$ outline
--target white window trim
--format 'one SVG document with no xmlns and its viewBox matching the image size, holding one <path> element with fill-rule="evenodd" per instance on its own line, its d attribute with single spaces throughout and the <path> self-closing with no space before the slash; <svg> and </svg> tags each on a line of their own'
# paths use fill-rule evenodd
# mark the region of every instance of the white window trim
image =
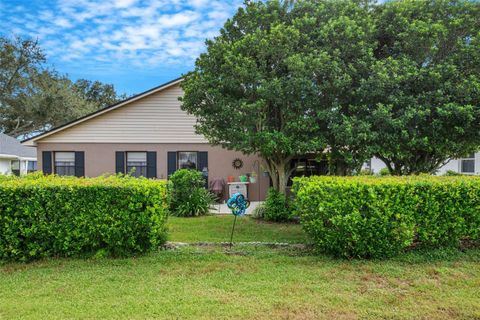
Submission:
<svg viewBox="0 0 480 320">
<path fill-rule="evenodd" d="M 476 161 L 476 153 L 473 153 L 473 157 L 465 157 L 458 159 L 458 172 L 462 174 L 469 175 L 475 175 L 477 170 Z M 473 167 L 473 172 L 464 172 L 462 166 L 463 160 L 469 160 L 473 161 L 474 169 Z"/>
</svg>

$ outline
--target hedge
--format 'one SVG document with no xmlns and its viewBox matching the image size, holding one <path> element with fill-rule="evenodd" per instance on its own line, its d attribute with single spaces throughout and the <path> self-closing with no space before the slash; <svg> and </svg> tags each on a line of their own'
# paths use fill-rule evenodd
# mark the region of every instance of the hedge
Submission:
<svg viewBox="0 0 480 320">
<path fill-rule="evenodd" d="M 480 177 L 449 177 L 417 176 L 415 177 L 315 177 L 294 179 L 293 191 L 295 195 L 295 213 L 300 216 L 304 229 L 319 249 L 342 257 L 386 257 L 395 255 L 416 242 L 428 247 L 457 246 L 462 239 L 479 239 L 480 221 Z"/>
<path fill-rule="evenodd" d="M 111 177 L 85 178 L 42 176 L 37 175 L 21 178 L 5 179 L 0 182 L 0 260 L 28 261 L 42 257 L 61 256 L 75 256 L 93 254 L 120 256 L 145 252 L 160 245 L 166 241 L 166 222 L 167 216 L 166 185 L 164 181 L 112 176 Z"/>
</svg>

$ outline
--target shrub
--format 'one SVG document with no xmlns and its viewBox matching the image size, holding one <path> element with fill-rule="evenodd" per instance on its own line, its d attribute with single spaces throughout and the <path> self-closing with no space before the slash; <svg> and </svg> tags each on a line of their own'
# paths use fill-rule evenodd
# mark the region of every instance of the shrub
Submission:
<svg viewBox="0 0 480 320">
<path fill-rule="evenodd" d="M 292 219 L 292 215 L 286 196 L 272 188 L 270 188 L 267 195 L 266 200 L 264 204 L 264 209 L 263 216 L 265 220 L 279 222 L 287 221 Z"/>
<path fill-rule="evenodd" d="M 447 170 L 444 175 L 445 176 L 462 176 L 462 174 L 458 172 L 451 170 Z"/>
<path fill-rule="evenodd" d="M 301 221 L 306 231 L 321 250 L 345 257 L 387 257 L 397 254 L 409 246 L 415 241 L 420 241 L 422 245 L 430 247 L 456 246 L 462 238 L 478 239 L 480 224 L 480 179 L 473 177 L 446 177 L 419 176 L 415 177 L 316 177 L 295 179 L 293 191 L 296 195 L 295 201 L 296 213 L 301 216 Z"/>
<path fill-rule="evenodd" d="M 358 175 L 363 176 L 368 176 L 373 175 L 373 173 L 371 169 L 361 169 L 358 173 Z"/>
<path fill-rule="evenodd" d="M 169 198 L 170 204 L 170 208 L 172 215 L 185 217 L 192 216 L 199 216 L 208 214 L 211 206 L 214 200 L 214 196 L 205 188 L 205 181 L 202 175 L 202 173 L 196 170 L 184 169 L 180 169 L 173 174 L 170 178 Z"/>
<path fill-rule="evenodd" d="M 83 178 L 46 176 L 29 176 L 0 182 L 0 260 L 8 260 L 27 261 L 43 257 L 56 256 L 75 256 L 93 254 L 100 252 L 105 255 L 120 256 L 145 252 L 162 244 L 166 239 L 166 222 L 168 209 L 166 198 L 166 185 L 164 181 L 111 176 L 112 177 Z"/>
<path fill-rule="evenodd" d="M 265 211 L 265 205 L 264 203 L 260 203 L 254 208 L 252 212 L 251 217 L 255 219 L 264 219 Z"/>
<path fill-rule="evenodd" d="M 389 168 L 382 168 L 381 170 L 380 168 L 379 175 L 382 176 L 387 176 L 391 175 L 389 170 L 387 169 Z"/>
</svg>

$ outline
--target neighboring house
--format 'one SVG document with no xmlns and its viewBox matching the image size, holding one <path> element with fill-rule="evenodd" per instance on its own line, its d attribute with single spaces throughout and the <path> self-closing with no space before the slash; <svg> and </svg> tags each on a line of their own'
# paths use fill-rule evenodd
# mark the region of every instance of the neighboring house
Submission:
<svg viewBox="0 0 480 320">
<path fill-rule="evenodd" d="M 37 170 L 37 153 L 36 148 L 22 145 L 19 140 L 1 133 L 0 134 L 0 174 L 5 175 L 11 174 L 22 175 L 28 172 L 32 172 Z"/>
<path fill-rule="evenodd" d="M 473 153 L 463 158 L 457 159 L 453 159 L 448 162 L 438 170 L 437 175 L 442 175 L 448 172 L 446 171 L 451 171 L 467 175 L 480 175 L 480 152 L 476 152 L 478 153 Z M 384 168 L 386 168 L 386 165 L 380 159 L 376 158 L 372 158 L 364 167 L 370 169 L 374 173 L 378 173 Z"/>
</svg>

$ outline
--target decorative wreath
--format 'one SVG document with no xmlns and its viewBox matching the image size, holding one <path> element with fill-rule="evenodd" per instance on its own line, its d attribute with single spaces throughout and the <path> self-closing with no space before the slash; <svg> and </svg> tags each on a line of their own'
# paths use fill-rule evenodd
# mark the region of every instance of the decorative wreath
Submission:
<svg viewBox="0 0 480 320">
<path fill-rule="evenodd" d="M 233 160 L 232 165 L 233 168 L 239 170 L 237 169 L 241 169 L 243 167 L 243 163 L 242 159 L 235 158 L 237 159 Z"/>
</svg>

